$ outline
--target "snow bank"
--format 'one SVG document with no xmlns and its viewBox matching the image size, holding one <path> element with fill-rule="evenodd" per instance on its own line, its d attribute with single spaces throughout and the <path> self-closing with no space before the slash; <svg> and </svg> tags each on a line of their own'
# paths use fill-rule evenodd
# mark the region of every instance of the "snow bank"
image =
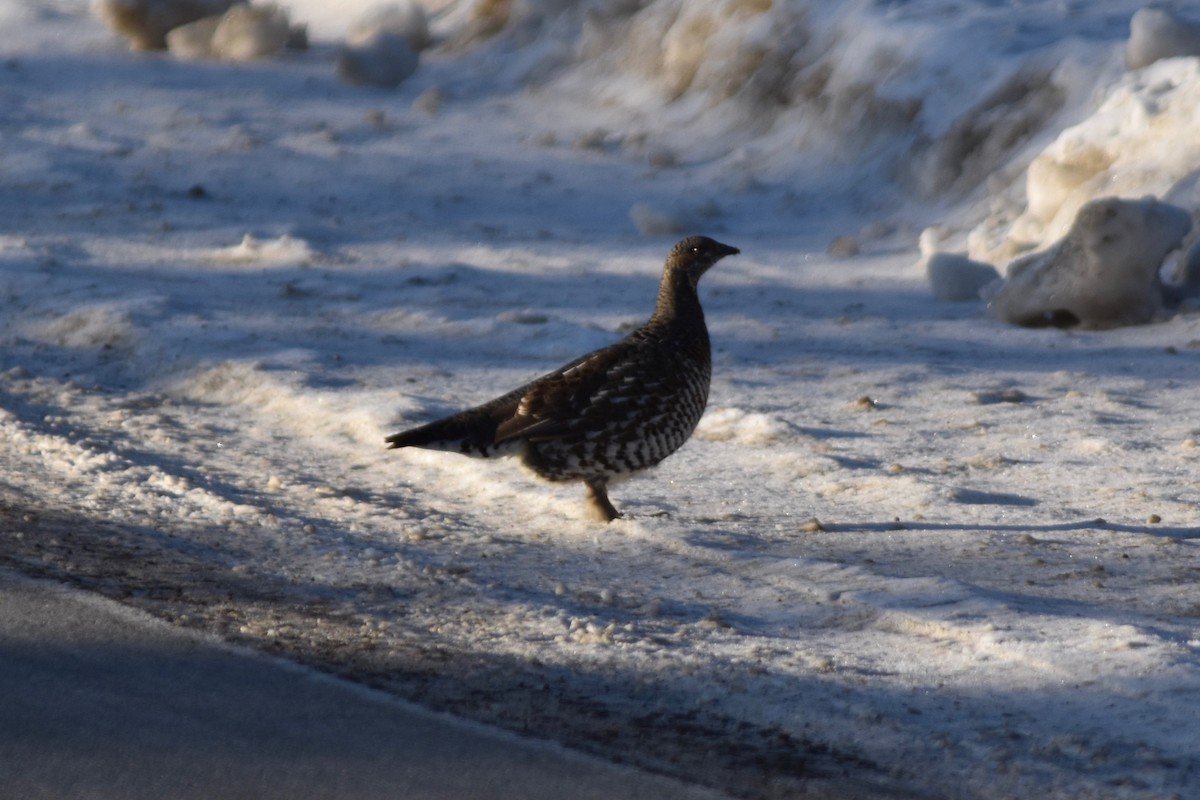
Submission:
<svg viewBox="0 0 1200 800">
<path fill-rule="evenodd" d="M 1105 93 L 1097 108 L 1082 121 L 1063 130 L 1019 172 L 1021 179 L 1012 192 L 997 180 L 986 217 L 966 237 L 969 258 L 994 265 L 1012 260 L 1005 283 L 992 289 L 989 302 L 992 315 L 1020 324 L 1079 324 L 1096 327 L 1144 323 L 1160 317 L 1162 309 L 1193 293 L 1196 276 L 1193 268 L 1199 231 L 1189 225 L 1200 213 L 1200 140 L 1193 133 L 1200 125 L 1200 57 L 1160 59 L 1145 56 L 1148 66 L 1119 77 Z M 1154 28 L 1135 17 L 1129 48 L 1144 53 L 1165 53 L 1178 44 L 1177 28 Z M 1160 275 L 1166 254 L 1179 247 L 1188 253 L 1167 278 L 1175 284 L 1164 288 Z M 1101 210 L 1123 209 L 1107 224 L 1097 225 Z M 1089 209 L 1100 198 L 1161 200 L 1118 204 L 1106 201 Z"/>
<path fill-rule="evenodd" d="M 573 140 L 601 119 L 619 127 L 613 141 L 651 162 L 670 152 L 672 165 L 682 159 L 709 159 L 741 187 L 755 187 L 759 179 L 816 181 L 836 170 L 842 191 L 874 191 L 873 204 L 896 201 L 896 191 L 929 195 L 969 191 L 1003 171 L 1023 168 L 1027 149 L 1059 120 L 1074 114 L 1113 73 L 1112 44 L 1124 38 L 1128 28 L 1113 22 L 1065 44 L 1037 34 L 1038 28 L 1068 22 L 1075 11 L 1037 5 L 1024 9 L 1021 22 L 1001 8 L 981 10 L 954 0 L 899 4 L 737 0 L 707 3 L 661 0 L 632 4 L 596 0 L 575 4 L 484 2 L 437 4 L 436 37 L 424 7 L 413 1 L 358 0 L 335 10 L 309 0 L 289 0 L 279 5 L 323 36 L 347 38 L 338 60 L 338 74 L 350 83 L 394 88 L 413 75 L 419 53 L 441 36 L 451 54 L 479 49 L 499 83 L 556 93 L 578 107 L 560 120 L 562 140 Z M 882 171 L 900 183 L 887 187 L 873 178 Z M 999 259 L 972 252 L 972 258 L 996 263 Z"/>
<path fill-rule="evenodd" d="M 971 257 L 985 261 L 1000 262 L 1033 248 L 1043 247 L 1063 236 L 1083 204 L 1102 196 L 1137 198 L 1150 194 L 1194 212 L 1200 210 L 1200 138 L 1193 134 L 1200 126 L 1200 58 L 1165 60 L 1121 78 L 1111 89 L 1097 110 L 1082 122 L 1066 129 L 1030 163 L 1025 179 L 1025 210 L 1014 219 L 1005 203 L 969 235 Z"/>
<path fill-rule="evenodd" d="M 707 3 L 661 0 L 640 3 L 594 2 L 575 4 L 467 3 L 450 6 L 441 22 L 457 47 L 490 50 L 497 72 L 515 84 L 572 98 L 581 108 L 575 119 L 606 117 L 631 133 L 626 146 L 640 154 L 663 147 L 686 159 L 713 159 L 728 173 L 770 181 L 815 180 L 837 169 L 839 190 L 876 191 L 873 202 L 896 199 L 873 178 L 882 172 L 902 181 L 903 191 L 928 195 L 972 189 L 1015 158 L 1052 123 L 1078 106 L 1107 75 L 1112 43 L 1124 38 L 1124 27 L 1108 26 L 1051 51 L 1038 27 L 1059 25 L 1074 12 L 1043 3 L 1023 7 L 1019 24 L 1013 13 L 950 1 L 899 4 L 737 0 Z"/>
</svg>

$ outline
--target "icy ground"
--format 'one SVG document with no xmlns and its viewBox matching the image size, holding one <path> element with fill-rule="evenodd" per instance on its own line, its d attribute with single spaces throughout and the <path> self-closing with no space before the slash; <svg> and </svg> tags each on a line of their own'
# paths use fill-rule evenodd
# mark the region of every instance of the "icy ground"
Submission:
<svg viewBox="0 0 1200 800">
<path fill-rule="evenodd" d="M 901 177 L 833 159 L 810 185 L 797 165 L 784 178 L 782 133 L 700 130 L 688 151 L 693 98 L 661 130 L 678 158 L 647 157 L 648 112 L 580 98 L 587 71 L 529 90 L 501 67 L 504 46 L 436 50 L 397 93 L 348 88 L 333 76 L 330 44 L 272 62 L 233 66 L 130 53 L 76 1 L 6 0 L 0 17 L 0 562 L 111 595 L 182 625 L 204 628 L 441 708 L 755 797 L 1183 798 L 1200 794 L 1200 516 L 1199 315 L 1097 333 L 1015 328 L 986 318 L 979 303 L 938 304 L 915 265 L 919 230 L 940 221 L 962 235 L 1003 202 L 958 184 L 908 203 Z M 656 471 L 612 489 L 626 518 L 604 527 L 584 519 L 581 489 L 535 483 L 510 464 L 383 448 L 384 435 L 491 396 L 617 336 L 648 314 L 671 235 L 641 236 L 629 214 L 639 204 L 741 248 L 702 283 L 716 361 L 709 411 L 693 441 Z M 1038 34 L 1009 18 L 1023 45 L 990 51 L 1006 65 L 1070 55 L 1096 80 L 1116 74 L 1133 4 L 1105 2 L 1058 21 L 1038 2 Z M 1041 148 L 1097 107 L 1092 85 L 1080 79 L 1057 114 L 1042 114 L 1026 145 Z M 1001 3 L 949 3 L 971 30 L 995 30 Z M 915 138 L 908 128 L 868 153 L 878 166 Z M 928 133 L 953 129 L 949 114 L 930 101 Z M 859 252 L 825 253 L 841 235 L 855 235 Z"/>
</svg>

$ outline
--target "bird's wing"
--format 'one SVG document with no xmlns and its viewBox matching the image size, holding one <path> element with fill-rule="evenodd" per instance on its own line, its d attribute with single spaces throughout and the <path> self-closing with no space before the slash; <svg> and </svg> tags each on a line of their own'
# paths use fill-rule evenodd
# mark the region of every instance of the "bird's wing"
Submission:
<svg viewBox="0 0 1200 800">
<path fill-rule="evenodd" d="M 495 439 L 496 445 L 515 439 L 546 440 L 586 431 L 593 420 L 602 423 L 615 403 L 630 402 L 629 395 L 636 396 L 639 392 L 621 391 L 655 379 L 646 374 L 645 353 L 639 353 L 639 358 L 630 357 L 640 344 L 635 340 L 627 339 L 576 360 L 558 370 L 535 381 L 524 388 L 513 414 L 498 425 Z"/>
</svg>

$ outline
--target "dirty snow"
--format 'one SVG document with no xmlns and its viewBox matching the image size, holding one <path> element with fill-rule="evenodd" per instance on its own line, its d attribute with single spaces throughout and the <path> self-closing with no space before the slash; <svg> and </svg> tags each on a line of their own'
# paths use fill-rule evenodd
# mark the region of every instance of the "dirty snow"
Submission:
<svg viewBox="0 0 1200 800">
<path fill-rule="evenodd" d="M 311 28 L 312 49 L 253 64 L 195 63 L 130 51 L 76 0 L 4 0 L 0 101 L 0 559 L 104 593 L 169 619 L 325 668 L 425 703 L 758 798 L 822 791 L 832 796 L 1187 798 L 1200 791 L 1200 416 L 1200 317 L 1187 308 L 1157 323 L 1099 331 L 1018 328 L 986 318 L 982 303 L 938 303 L 917 263 L 919 232 L 936 224 L 945 246 L 997 267 L 1040 241 L 1012 227 L 1030 205 L 1025 169 L 1041 155 L 1063 165 L 1074 141 L 1107 148 L 1124 197 L 1158 196 L 1196 214 L 1193 110 L 1197 61 L 1173 58 L 1127 74 L 1123 54 L 1135 3 L 950 2 L 578 4 L 450 4 L 430 11 L 435 45 L 396 92 L 346 86 L 333 74 L 340 35 L 374 4 L 356 2 Z M 650 312 L 662 259 L 675 237 L 659 221 L 683 222 L 741 248 L 701 285 L 715 351 L 710 409 L 692 441 L 655 471 L 612 490 L 627 518 L 603 527 L 584 519 L 579 487 L 536 484 L 510 464 L 383 448 L 384 435 L 491 396 L 617 337 Z M 1138 126 L 1118 121 L 1117 103 L 1144 110 Z M 294 22 L 322 4 L 287 2 Z M 1039 224 L 1057 224 L 1041 193 Z"/>
</svg>

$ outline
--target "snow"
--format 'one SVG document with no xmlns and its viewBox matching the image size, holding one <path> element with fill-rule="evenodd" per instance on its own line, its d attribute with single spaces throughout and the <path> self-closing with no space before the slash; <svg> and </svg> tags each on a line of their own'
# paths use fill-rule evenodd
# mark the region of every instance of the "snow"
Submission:
<svg viewBox="0 0 1200 800">
<path fill-rule="evenodd" d="M 404 37 L 390 33 L 379 33 L 357 44 L 344 48 L 339 55 L 338 66 L 338 77 L 351 84 L 384 88 L 395 88 L 414 73 L 418 66 L 418 56 Z"/>
<path fill-rule="evenodd" d="M 1138 69 L 1165 58 L 1200 55 L 1200 25 L 1164 8 L 1147 7 L 1136 12 L 1130 20 L 1130 35 L 1126 50 L 1126 63 L 1132 69 Z"/>
<path fill-rule="evenodd" d="M 95 15 L 116 31 L 129 39 L 131 50 L 164 49 L 167 45 L 166 35 L 172 30 L 210 16 L 219 16 L 235 4 L 236 0 L 93 0 L 91 6 Z"/>
<path fill-rule="evenodd" d="M 1058 240 L 1089 201 L 1150 195 L 1196 214 L 1196 58 L 1172 58 L 1126 72 L 1124 52 L 1137 2 L 995 4 L 981 0 L 834 3 L 452 4 L 428 9 L 434 45 L 396 91 L 345 86 L 333 72 L 341 37 L 381 4 L 284 2 L 293 23 L 309 23 L 311 50 L 244 64 L 185 61 L 130 50 L 77 0 L 5 0 L 0 132 L 0 556 L 6 564 L 99 591 L 162 617 L 325 668 L 408 698 L 759 798 L 810 791 L 853 796 L 1185 798 L 1200 787 L 1199 484 L 1195 396 L 1200 320 L 1187 305 L 1153 323 L 1099 331 L 1020 328 L 987 318 L 982 303 L 938 303 L 917 263 L 917 234 L 938 225 L 937 246 L 995 267 Z M 621 335 L 650 312 L 669 235 L 657 222 L 689 224 L 743 250 L 708 273 L 700 286 L 715 350 L 710 407 L 691 442 L 651 473 L 616 485 L 611 496 L 628 517 L 603 527 L 584 519 L 580 487 L 536 483 L 510 464 L 383 447 L 385 435 L 491 397 Z"/>
<path fill-rule="evenodd" d="M 1025 181 L 1028 206 L 1012 224 L 1006 243 L 990 257 L 1047 245 L 1066 234 L 1081 206 L 1100 195 L 1136 199 L 1149 194 L 1194 210 L 1197 206 L 1197 166 L 1200 149 L 1184 132 L 1197 124 L 1197 104 L 1200 100 L 1200 62 L 1195 58 L 1167 60 L 1130 74 L 1115 83 L 1100 106 L 1083 121 L 1064 130 L 1030 163 Z M 975 257 L 982 257 L 984 248 L 978 247 Z M 1163 148 L 1163 141 L 1173 142 L 1171 148 Z"/>
<path fill-rule="evenodd" d="M 997 318 L 1024 325 L 1056 324 L 1101 328 L 1152 322 L 1163 310 L 1165 297 L 1160 273 L 1165 256 L 1179 248 L 1192 226 L 1191 215 L 1182 208 L 1147 197 L 1136 201 L 1108 197 L 1093 201 L 1081 208 L 1067 236 L 1047 250 L 1013 262 L 1003 283 L 987 287 L 988 310 Z"/>
</svg>

